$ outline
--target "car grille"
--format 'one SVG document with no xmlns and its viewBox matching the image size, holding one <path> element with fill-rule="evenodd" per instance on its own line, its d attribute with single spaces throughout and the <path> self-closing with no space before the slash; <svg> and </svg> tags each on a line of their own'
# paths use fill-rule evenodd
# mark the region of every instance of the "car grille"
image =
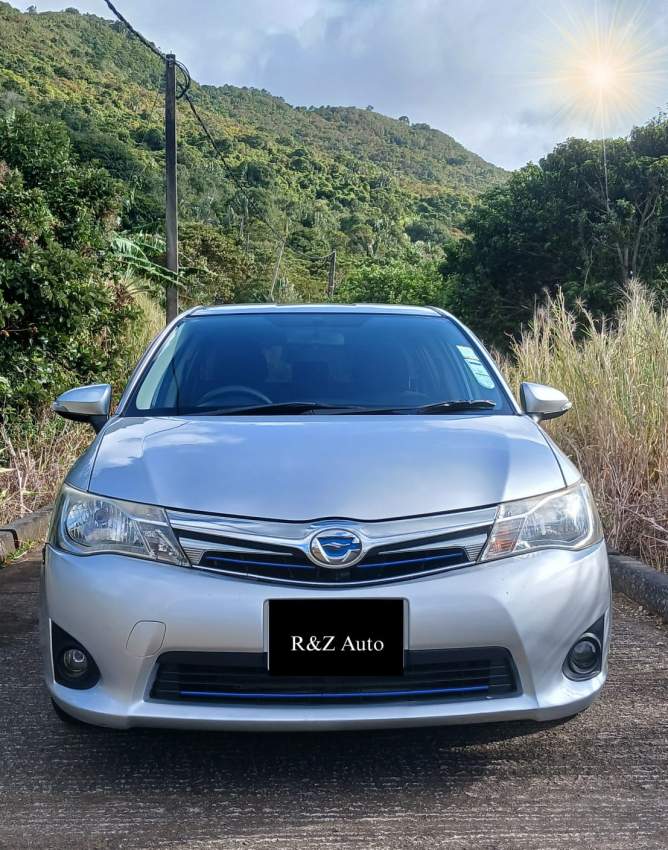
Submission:
<svg viewBox="0 0 668 850">
<path fill-rule="evenodd" d="M 334 570 L 314 565 L 302 551 L 288 547 L 274 548 L 263 551 L 257 549 L 257 544 L 251 545 L 251 551 L 243 551 L 237 540 L 234 550 L 219 548 L 213 551 L 205 551 L 197 564 L 201 567 L 229 572 L 244 576 L 258 576 L 301 581 L 337 583 L 359 580 L 374 580 L 393 576 L 400 577 L 435 569 L 467 564 L 471 559 L 467 551 L 460 546 L 451 546 L 445 541 L 436 549 L 407 553 L 403 551 L 393 551 L 386 548 L 381 552 L 372 550 L 360 563 L 352 567 Z M 217 546 L 225 547 L 224 541 L 216 541 Z"/>
<path fill-rule="evenodd" d="M 490 508 L 456 514 L 381 522 L 323 521 L 296 523 L 191 515 L 170 511 L 169 520 L 192 566 L 239 577 L 305 584 L 338 585 L 388 581 L 475 564 L 486 541 L 495 517 L 495 508 Z M 364 535 L 366 546 L 365 556 L 356 565 L 333 569 L 317 565 L 307 555 L 309 540 L 314 533 L 327 527 L 348 528 Z"/>
<path fill-rule="evenodd" d="M 154 699 L 173 702 L 198 701 L 235 704 L 262 703 L 282 704 L 363 703 L 383 701 L 434 701 L 484 699 L 513 695 L 518 692 L 518 683 L 510 653 L 502 648 L 486 648 L 410 651 L 406 653 L 406 667 L 403 676 L 383 677 L 296 677 L 272 676 L 267 671 L 266 655 L 259 653 L 209 653 L 169 652 L 160 656 L 150 696 Z"/>
</svg>

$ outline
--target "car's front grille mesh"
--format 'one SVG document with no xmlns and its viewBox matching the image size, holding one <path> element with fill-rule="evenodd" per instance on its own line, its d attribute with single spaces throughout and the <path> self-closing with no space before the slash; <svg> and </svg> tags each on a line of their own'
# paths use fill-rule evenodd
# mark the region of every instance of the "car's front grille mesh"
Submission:
<svg viewBox="0 0 668 850">
<path fill-rule="evenodd" d="M 356 530 L 364 527 L 366 552 L 358 564 L 334 569 L 315 564 L 306 553 L 312 535 L 329 526 L 323 520 L 307 524 L 187 515 L 170 511 L 169 518 L 181 545 L 191 564 L 196 567 L 242 577 L 297 583 L 340 585 L 394 580 L 464 566 L 476 562 L 488 537 L 495 514 L 494 508 L 462 513 L 454 518 L 448 515 L 374 523 L 356 523 L 341 520 L 341 525 Z"/>
<path fill-rule="evenodd" d="M 195 547 L 193 538 L 181 539 L 183 548 L 193 564 L 200 567 L 242 575 L 306 582 L 342 583 L 408 576 L 424 572 L 467 564 L 476 559 L 483 545 L 479 542 L 466 548 L 455 541 L 443 540 L 438 547 L 430 546 L 423 549 L 415 546 L 408 551 L 403 547 L 394 550 L 386 546 L 371 549 L 359 563 L 347 568 L 329 569 L 315 565 L 303 551 L 295 547 L 273 545 L 263 550 L 254 542 L 243 545 L 244 541 L 235 540 L 231 546 L 226 539 L 209 539 L 210 548 L 203 548 L 201 539 Z"/>
<path fill-rule="evenodd" d="M 406 667 L 403 675 L 386 677 L 300 677 L 272 676 L 267 670 L 266 656 L 261 653 L 213 653 L 169 652 L 160 656 L 150 696 L 154 699 L 172 701 L 198 701 L 237 704 L 257 703 L 306 704 L 432 700 L 481 699 L 512 695 L 518 692 L 518 684 L 510 654 L 504 648 L 487 648 L 410 651 L 406 653 Z"/>
</svg>

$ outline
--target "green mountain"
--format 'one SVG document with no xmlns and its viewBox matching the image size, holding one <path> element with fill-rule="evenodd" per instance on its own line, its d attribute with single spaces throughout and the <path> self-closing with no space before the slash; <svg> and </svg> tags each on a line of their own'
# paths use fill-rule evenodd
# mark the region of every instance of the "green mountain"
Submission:
<svg viewBox="0 0 668 850">
<path fill-rule="evenodd" d="M 422 125 L 351 107 L 294 107 L 263 90 L 193 84 L 189 91 L 226 161 L 217 157 L 183 100 L 179 101 L 179 198 L 184 254 L 193 263 L 205 252 L 227 256 L 231 266 L 225 271 L 233 291 L 238 281 L 270 280 L 283 237 L 286 243 L 280 264 L 281 284 L 303 297 L 321 294 L 326 273 L 321 257 L 337 249 L 340 275 L 368 262 L 439 260 L 448 240 L 459 235 L 462 220 L 478 193 L 505 180 L 506 173 L 476 156 L 446 134 Z M 125 185 L 126 202 L 120 227 L 128 231 L 161 232 L 163 211 L 162 62 L 119 24 L 71 10 L 55 13 L 22 13 L 0 1 L 0 108 L 5 115 L 22 109 L 65 123 L 80 160 L 100 163 Z M 192 227 L 188 222 L 209 223 L 209 232 Z M 231 292 L 218 292 L 216 297 L 235 297 Z"/>
</svg>

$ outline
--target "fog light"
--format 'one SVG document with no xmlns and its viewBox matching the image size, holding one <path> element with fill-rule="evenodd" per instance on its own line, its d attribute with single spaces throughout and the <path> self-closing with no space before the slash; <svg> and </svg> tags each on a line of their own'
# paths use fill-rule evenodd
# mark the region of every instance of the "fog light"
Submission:
<svg viewBox="0 0 668 850">
<path fill-rule="evenodd" d="M 57 684 L 73 689 L 82 690 L 91 688 L 97 684 L 100 678 L 100 672 L 92 655 L 78 639 L 61 628 L 53 621 L 51 627 L 51 639 L 54 679 Z"/>
<path fill-rule="evenodd" d="M 85 652 L 79 648 L 71 648 L 64 651 L 61 656 L 63 668 L 68 675 L 74 678 L 82 677 L 88 672 L 89 666 L 88 658 Z"/>
<path fill-rule="evenodd" d="M 588 677 L 598 672 L 600 668 L 601 658 L 601 645 L 599 640 L 594 634 L 585 634 L 577 641 L 571 649 L 567 657 L 567 663 L 570 670 L 576 677 Z"/>
</svg>

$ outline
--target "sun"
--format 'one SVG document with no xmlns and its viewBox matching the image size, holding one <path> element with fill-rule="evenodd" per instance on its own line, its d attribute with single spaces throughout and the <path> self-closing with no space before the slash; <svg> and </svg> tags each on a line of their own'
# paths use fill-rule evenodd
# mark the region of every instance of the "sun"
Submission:
<svg viewBox="0 0 668 850">
<path fill-rule="evenodd" d="M 609 60 L 593 61 L 585 70 L 584 79 L 586 84 L 589 86 L 594 94 L 603 95 L 609 91 L 613 91 L 619 76 L 619 70 Z"/>
<path fill-rule="evenodd" d="M 640 3 L 630 12 L 622 7 L 600 6 L 596 3 L 591 5 L 561 6 L 558 18 L 550 18 L 550 36 L 541 51 L 543 69 L 539 81 L 548 87 L 556 110 L 598 131 L 610 132 L 622 128 L 647 111 L 658 111 L 665 103 L 668 80 L 668 51 L 652 30 L 651 23 L 643 15 L 643 7 Z"/>
</svg>

